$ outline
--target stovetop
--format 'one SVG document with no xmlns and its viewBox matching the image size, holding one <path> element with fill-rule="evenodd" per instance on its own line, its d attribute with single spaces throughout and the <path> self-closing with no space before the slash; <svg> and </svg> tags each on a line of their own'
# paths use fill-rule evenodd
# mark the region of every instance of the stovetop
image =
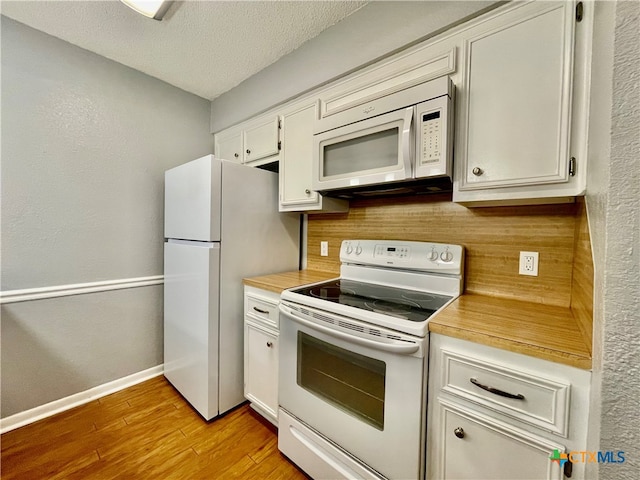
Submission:
<svg viewBox="0 0 640 480">
<path fill-rule="evenodd" d="M 324 282 L 286 290 L 281 293 L 282 304 L 291 308 L 292 304 L 313 310 L 322 322 L 321 316 L 347 320 L 386 328 L 413 336 L 424 337 L 428 334 L 428 324 L 430 317 L 435 316 L 463 292 L 464 248 L 460 245 L 425 242 L 389 240 L 344 240 L 341 245 L 340 254 L 341 265 L 339 278 Z"/>
<path fill-rule="evenodd" d="M 424 322 L 439 309 L 454 297 L 451 296 L 368 283 L 345 279 L 339 279 L 291 290 L 292 292 L 309 297 L 394 317 L 412 322 Z"/>
</svg>

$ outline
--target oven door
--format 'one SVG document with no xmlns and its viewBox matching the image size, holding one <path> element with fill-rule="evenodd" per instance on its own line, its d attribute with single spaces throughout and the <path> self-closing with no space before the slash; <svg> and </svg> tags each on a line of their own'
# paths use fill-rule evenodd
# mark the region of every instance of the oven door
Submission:
<svg viewBox="0 0 640 480">
<path fill-rule="evenodd" d="M 282 408 L 372 469 L 388 478 L 416 479 L 421 477 L 424 470 L 424 435 L 426 424 L 426 379 L 427 339 L 414 337 L 322 311 L 285 302 L 280 303 L 280 352 L 279 403 Z"/>
<path fill-rule="evenodd" d="M 408 107 L 327 131 L 314 135 L 312 188 L 317 191 L 323 191 L 406 180 L 412 178 L 412 157 L 414 146 L 412 130 L 414 107 Z"/>
</svg>

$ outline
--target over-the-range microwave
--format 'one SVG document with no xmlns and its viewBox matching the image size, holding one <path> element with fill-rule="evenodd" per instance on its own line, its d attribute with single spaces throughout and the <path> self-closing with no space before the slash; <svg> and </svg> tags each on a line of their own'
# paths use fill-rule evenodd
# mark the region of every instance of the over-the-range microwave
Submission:
<svg viewBox="0 0 640 480">
<path fill-rule="evenodd" d="M 317 121 L 314 130 L 313 173 L 312 183 L 313 189 L 327 195 L 349 198 L 387 194 L 400 194 L 412 192 L 431 192 L 451 189 L 454 85 L 449 77 L 444 76 L 388 95 L 358 106 L 328 116 Z"/>
</svg>

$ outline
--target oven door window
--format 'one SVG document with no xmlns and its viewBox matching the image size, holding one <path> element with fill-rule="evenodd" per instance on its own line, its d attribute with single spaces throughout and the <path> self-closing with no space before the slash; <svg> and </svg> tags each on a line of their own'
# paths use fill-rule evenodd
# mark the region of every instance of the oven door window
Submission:
<svg viewBox="0 0 640 480">
<path fill-rule="evenodd" d="M 298 385 L 347 413 L 382 431 L 384 427 L 385 384 L 386 366 L 385 362 L 358 354 L 317 339 L 303 332 L 298 332 L 297 353 L 297 381 Z"/>
</svg>

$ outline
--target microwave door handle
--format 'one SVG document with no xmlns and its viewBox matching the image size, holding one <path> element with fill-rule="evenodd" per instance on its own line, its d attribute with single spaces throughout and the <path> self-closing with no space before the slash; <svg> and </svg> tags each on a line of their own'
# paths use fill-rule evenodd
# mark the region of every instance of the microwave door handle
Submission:
<svg viewBox="0 0 640 480">
<path fill-rule="evenodd" d="M 286 306 L 281 303 L 279 306 L 280 312 L 295 322 L 308 327 L 319 332 L 360 345 L 382 351 L 409 355 L 419 350 L 419 345 L 414 343 L 394 341 L 386 342 L 371 340 L 356 336 L 328 327 L 321 325 L 309 320 L 302 315 Z"/>
<path fill-rule="evenodd" d="M 409 172 L 411 178 L 414 174 L 411 158 L 411 150 L 413 145 L 411 132 L 415 107 L 412 106 L 405 109 L 405 113 L 402 127 L 401 136 L 402 153 L 404 170 L 405 172 Z"/>
</svg>

